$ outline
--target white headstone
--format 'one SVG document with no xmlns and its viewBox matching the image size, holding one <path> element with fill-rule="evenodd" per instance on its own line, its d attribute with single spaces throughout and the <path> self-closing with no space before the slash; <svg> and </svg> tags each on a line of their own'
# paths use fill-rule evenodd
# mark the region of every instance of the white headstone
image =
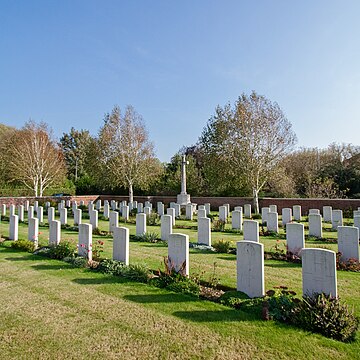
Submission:
<svg viewBox="0 0 360 360">
<path fill-rule="evenodd" d="M 336 255 L 334 251 L 316 248 L 306 248 L 301 251 L 302 263 L 302 270 L 303 292 L 303 296 L 311 296 L 314 294 L 324 293 L 333 297 L 337 297 L 336 259 Z"/>
<path fill-rule="evenodd" d="M 110 210 L 109 204 L 108 203 L 104 203 L 103 212 L 103 216 L 107 219 L 109 218 Z"/>
<path fill-rule="evenodd" d="M 146 214 L 142 213 L 136 215 L 136 236 L 141 236 L 145 234 L 146 232 Z"/>
<path fill-rule="evenodd" d="M 235 206 L 234 209 L 234 211 L 241 211 L 243 214 L 243 210 L 242 206 Z"/>
<path fill-rule="evenodd" d="M 237 290 L 245 293 L 251 298 L 258 297 L 262 297 L 265 295 L 264 272 L 264 246 L 263 244 L 250 241 L 237 241 Z"/>
<path fill-rule="evenodd" d="M 1 207 L 1 216 L 6 216 L 6 204 L 2 204 Z"/>
<path fill-rule="evenodd" d="M 60 211 L 60 221 L 62 225 L 68 224 L 67 223 L 67 208 L 61 208 Z"/>
<path fill-rule="evenodd" d="M 269 205 L 270 212 L 277 212 L 277 205 Z"/>
<path fill-rule="evenodd" d="M 219 209 L 219 220 L 225 222 L 227 221 L 227 207 L 225 206 L 220 206 Z"/>
<path fill-rule="evenodd" d="M 50 223 L 50 222 L 55 220 L 55 208 L 53 207 L 49 207 L 48 210 L 48 223 Z"/>
<path fill-rule="evenodd" d="M 100 211 L 98 210 L 100 210 L 102 205 L 101 206 L 101 201 L 99 198 L 96 202 L 96 210 Z"/>
<path fill-rule="evenodd" d="M 332 222 L 332 207 L 330 206 L 323 206 L 323 216 L 324 222 Z"/>
<path fill-rule="evenodd" d="M 211 212 L 211 204 L 209 203 L 205 203 L 204 206 L 205 206 L 206 214 L 207 215 L 209 215 Z"/>
<path fill-rule="evenodd" d="M 115 260 L 123 262 L 127 265 L 129 265 L 129 229 L 124 227 L 115 227 L 113 234 L 113 260 Z"/>
<path fill-rule="evenodd" d="M 38 218 L 32 218 L 28 219 L 28 240 L 34 242 L 36 249 L 38 244 L 39 226 L 39 222 Z"/>
<path fill-rule="evenodd" d="M 60 221 L 55 220 L 50 222 L 49 223 L 49 245 L 57 245 L 60 243 L 61 237 L 61 225 Z M 82 210 L 77 210 L 80 211 Z"/>
<path fill-rule="evenodd" d="M 29 206 L 28 209 L 28 219 L 34 217 L 34 208 L 33 206 Z"/>
<path fill-rule="evenodd" d="M 14 215 L 15 215 L 15 205 L 13 204 L 12 203 L 9 207 L 9 216 Z"/>
<path fill-rule="evenodd" d="M 160 217 L 163 215 L 164 215 L 164 204 L 162 202 L 158 202 L 157 205 L 157 212 Z"/>
<path fill-rule="evenodd" d="M 244 220 L 243 223 L 243 230 L 244 240 L 246 241 L 250 241 L 259 242 L 259 224 L 257 221 L 253 220 Z"/>
<path fill-rule="evenodd" d="M 299 205 L 294 205 L 293 208 L 293 216 L 295 221 L 301 221 L 302 215 L 301 206 Z"/>
<path fill-rule="evenodd" d="M 171 215 L 173 220 L 173 226 L 175 226 L 175 209 L 173 208 L 167 208 L 167 215 Z"/>
<path fill-rule="evenodd" d="M 211 246 L 211 222 L 210 218 L 204 217 L 200 217 L 202 218 L 198 218 L 198 243 L 203 244 L 210 246 Z"/>
<path fill-rule="evenodd" d="M 91 210 L 90 212 L 89 210 L 90 224 L 92 225 L 93 229 L 97 229 L 98 227 L 98 211 L 96 210 Z"/>
<path fill-rule="evenodd" d="M 129 219 L 129 206 L 125 205 L 122 208 L 122 216 L 125 221 L 128 221 Z"/>
<path fill-rule="evenodd" d="M 24 206 L 22 205 L 18 205 L 18 213 L 19 221 L 23 222 L 24 220 Z"/>
<path fill-rule="evenodd" d="M 270 231 L 277 233 L 279 232 L 278 223 L 278 213 L 276 212 L 271 212 L 271 210 L 268 214 L 267 219 L 267 230 Z"/>
<path fill-rule="evenodd" d="M 24 203 L 24 211 L 26 211 L 27 213 L 29 206 L 29 200 L 25 200 Z"/>
<path fill-rule="evenodd" d="M 320 215 L 320 210 L 318 209 L 309 209 L 308 214 L 311 215 L 315 214 L 316 215 Z"/>
<path fill-rule="evenodd" d="M 313 236 L 318 238 L 322 238 L 322 219 L 320 214 L 309 214 L 309 236 Z"/>
<path fill-rule="evenodd" d="M 198 219 L 201 218 L 205 218 L 206 216 L 206 209 L 198 209 L 198 211 L 197 215 Z"/>
<path fill-rule="evenodd" d="M 109 223 L 109 232 L 111 232 L 113 233 L 115 228 L 118 227 L 119 217 L 119 213 L 116 211 L 112 211 L 110 212 Z"/>
<path fill-rule="evenodd" d="M 178 218 L 181 214 L 181 208 L 180 204 L 174 204 L 173 208 L 175 209 L 175 217 L 176 217 Z"/>
<path fill-rule="evenodd" d="M 90 224 L 79 224 L 78 245 L 78 252 L 79 256 L 85 257 L 91 261 L 92 259 L 92 225 Z"/>
<path fill-rule="evenodd" d="M 80 209 L 75 209 L 74 212 L 74 225 L 78 225 L 82 223 L 82 210 Z"/>
<path fill-rule="evenodd" d="M 70 200 L 66 200 L 66 207 L 69 208 L 71 207 L 71 201 Z"/>
<path fill-rule="evenodd" d="M 242 211 L 234 210 L 232 213 L 232 229 L 242 230 Z"/>
<path fill-rule="evenodd" d="M 172 234 L 172 216 L 170 215 L 162 215 L 161 218 L 161 240 L 166 241 L 168 241 L 170 234 Z"/>
<path fill-rule="evenodd" d="M 287 251 L 293 253 L 291 254 L 299 255 L 301 251 L 305 246 L 304 230 L 304 226 L 303 224 L 295 223 L 288 223 L 286 226 L 286 235 L 287 247 Z"/>
<path fill-rule="evenodd" d="M 291 223 L 292 221 L 292 209 L 290 208 L 283 208 L 282 211 L 282 223 L 284 227 L 285 227 L 287 223 Z"/>
<path fill-rule="evenodd" d="M 38 201 L 34 201 L 34 211 L 37 211 L 38 205 L 39 207 Z"/>
<path fill-rule="evenodd" d="M 152 203 L 149 201 L 145 201 L 144 206 L 145 207 L 150 207 L 152 210 Z"/>
<path fill-rule="evenodd" d="M 224 204 L 223 206 L 227 207 L 226 208 L 226 220 L 230 215 L 230 204 Z"/>
<path fill-rule="evenodd" d="M 360 233 L 360 214 L 359 216 L 355 216 L 354 219 L 354 226 L 358 228 Z"/>
<path fill-rule="evenodd" d="M 265 225 L 267 224 L 268 214 L 270 212 L 270 208 L 268 207 L 263 207 L 261 210 L 261 212 L 262 224 Z"/>
<path fill-rule="evenodd" d="M 149 215 L 151 214 L 151 210 L 152 210 L 150 207 L 146 206 L 144 208 L 144 214 Z"/>
<path fill-rule="evenodd" d="M 247 218 L 251 218 L 251 204 L 244 204 L 244 217 Z"/>
<path fill-rule="evenodd" d="M 333 210 L 332 213 L 332 229 L 336 230 L 338 226 L 343 226 L 343 215 L 342 210 Z"/>
<path fill-rule="evenodd" d="M 142 203 L 138 203 L 137 206 L 137 211 L 138 215 L 139 213 L 143 213 L 143 204 Z"/>
<path fill-rule="evenodd" d="M 351 259 L 354 259 L 359 262 L 359 230 L 357 227 L 347 226 L 338 226 L 338 250 L 341 254 L 341 262 L 347 262 Z"/>
<path fill-rule="evenodd" d="M 185 208 L 186 210 L 186 219 L 189 220 L 193 220 L 193 207 L 191 203 L 189 204 L 187 204 Z"/>
<path fill-rule="evenodd" d="M 39 221 L 39 223 L 43 223 L 43 208 L 42 206 L 38 206 L 37 209 L 37 217 Z"/>
<path fill-rule="evenodd" d="M 12 240 L 17 241 L 18 239 L 18 215 L 12 215 L 10 216 L 9 227 L 9 240 Z"/>
<path fill-rule="evenodd" d="M 174 269 L 178 273 L 184 265 L 184 275 L 189 275 L 189 236 L 184 234 L 176 233 L 169 236 L 168 245 L 168 261 L 169 267 Z"/>
</svg>

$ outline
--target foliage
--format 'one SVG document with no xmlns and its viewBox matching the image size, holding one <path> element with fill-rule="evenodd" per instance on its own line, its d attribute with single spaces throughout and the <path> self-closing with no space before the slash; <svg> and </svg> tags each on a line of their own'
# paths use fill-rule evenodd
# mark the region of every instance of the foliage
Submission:
<svg viewBox="0 0 360 360">
<path fill-rule="evenodd" d="M 359 326 L 359 319 L 355 316 L 353 311 L 349 309 L 349 307 L 339 299 L 330 297 L 323 294 L 314 294 L 313 296 L 304 298 L 302 302 L 300 302 L 295 316 L 293 320 L 296 325 L 306 330 L 322 334 L 322 335 L 341 341 L 346 342 L 353 341 L 355 338 L 356 332 Z"/>
<path fill-rule="evenodd" d="M 339 251 L 336 255 L 337 270 L 351 271 L 356 272 L 360 272 L 360 264 L 358 260 L 354 258 L 349 259 L 347 262 L 341 261 L 342 253 L 340 252 Z"/>
<path fill-rule="evenodd" d="M 100 260 L 101 256 L 101 255 L 104 251 L 104 242 L 100 240 L 96 240 L 98 241 L 94 242 L 92 249 L 92 256 L 93 260 L 98 261 Z"/>
<path fill-rule="evenodd" d="M 58 245 L 55 245 L 49 246 L 49 250 L 47 255 L 51 258 L 56 259 L 60 259 L 60 260 L 67 257 L 72 257 L 75 255 L 76 247 L 73 242 L 64 240 L 65 241 L 61 241 Z"/>
<path fill-rule="evenodd" d="M 222 220 L 214 220 L 212 223 L 212 230 L 214 231 L 218 231 L 223 232 L 225 229 L 226 222 Z"/>
<path fill-rule="evenodd" d="M 159 234 L 155 232 L 146 232 L 145 234 L 141 235 L 134 236 L 130 237 L 135 241 L 137 241 L 146 242 L 155 243 L 162 240 L 159 238 Z"/>
<path fill-rule="evenodd" d="M 154 226 L 158 225 L 159 221 L 159 215 L 153 212 L 148 215 L 146 215 L 146 222 L 148 226 Z"/>
<path fill-rule="evenodd" d="M 245 294 L 239 291 L 226 291 L 217 301 L 222 304 L 236 309 L 240 309 L 244 311 L 252 313 L 260 317 L 262 310 L 263 302 L 263 298 L 255 298 L 251 299 Z"/>
<path fill-rule="evenodd" d="M 222 253 L 228 253 L 230 249 L 231 243 L 229 240 L 224 240 L 222 239 L 218 241 L 212 243 L 212 247 L 217 251 L 215 252 Z"/>
<path fill-rule="evenodd" d="M 73 265 L 74 267 L 83 268 L 87 267 L 88 265 L 88 261 L 86 258 L 79 256 L 69 256 L 62 259 L 62 260 Z"/>
<path fill-rule="evenodd" d="M 296 310 L 297 305 L 300 300 L 295 297 L 296 293 L 288 289 L 284 286 L 280 286 L 272 290 L 267 291 L 266 303 L 266 307 L 268 310 L 269 318 L 279 321 L 284 322 L 291 322 Z"/>
<path fill-rule="evenodd" d="M 35 243 L 29 240 L 23 240 L 19 239 L 21 240 L 13 241 L 11 243 L 11 247 L 15 249 L 21 250 L 32 253 L 35 251 Z"/>
<path fill-rule="evenodd" d="M 222 108 L 218 106 L 213 117 L 209 121 L 202 134 L 199 141 L 201 149 L 204 153 L 205 171 L 210 169 L 213 175 L 212 180 L 217 178 L 217 182 L 225 180 L 224 177 L 228 177 L 234 182 L 251 191 L 254 198 L 254 205 L 255 213 L 259 212 L 258 196 L 260 191 L 274 172 L 276 172 L 278 164 L 292 148 L 296 141 L 296 137 L 289 122 L 278 105 L 253 91 L 249 96 L 242 94 L 235 103 L 233 108 L 228 104 Z"/>
</svg>

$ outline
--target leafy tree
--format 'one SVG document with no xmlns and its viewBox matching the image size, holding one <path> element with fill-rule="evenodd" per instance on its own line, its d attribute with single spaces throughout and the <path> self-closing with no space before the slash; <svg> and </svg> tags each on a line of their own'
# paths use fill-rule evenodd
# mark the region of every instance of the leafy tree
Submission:
<svg viewBox="0 0 360 360">
<path fill-rule="evenodd" d="M 118 106 L 115 106 L 110 114 L 106 114 L 103 125 L 100 130 L 97 143 L 98 161 L 97 167 L 98 173 L 106 182 L 112 186 L 122 186 L 129 190 L 129 201 L 133 201 L 134 188 L 147 189 L 151 183 L 162 172 L 162 167 L 159 161 L 154 155 L 153 144 L 149 141 L 147 132 L 142 117 L 135 110 L 132 106 L 127 106 L 123 115 Z"/>
<path fill-rule="evenodd" d="M 215 115 L 209 120 L 199 140 L 200 145 L 205 155 L 205 161 L 207 169 L 212 169 L 212 178 L 216 177 L 226 183 L 227 178 L 240 184 L 242 188 L 252 191 L 255 212 L 259 213 L 258 197 L 260 191 L 274 172 L 276 172 L 278 163 L 293 147 L 296 141 L 296 137 L 292 129 L 291 123 L 287 119 L 277 103 L 271 101 L 253 91 L 250 95 L 242 94 L 235 103 L 233 109 L 229 103 L 223 107 L 218 106 L 215 111 Z"/>
<path fill-rule="evenodd" d="M 85 163 L 88 149 L 91 137 L 88 130 L 76 130 L 72 127 L 69 133 L 63 133 L 63 135 L 60 139 L 60 145 L 63 152 L 68 171 L 68 175 L 76 181 L 79 179 L 77 178 L 85 175 Z"/>
<path fill-rule="evenodd" d="M 9 169 L 11 180 L 20 182 L 33 191 L 35 196 L 42 196 L 45 189 L 54 184 L 62 183 L 65 177 L 65 166 L 61 152 L 56 143 L 51 137 L 51 132 L 47 124 L 43 123 L 37 124 L 32 121 L 28 121 L 22 129 L 13 132 L 7 140 Z"/>
</svg>

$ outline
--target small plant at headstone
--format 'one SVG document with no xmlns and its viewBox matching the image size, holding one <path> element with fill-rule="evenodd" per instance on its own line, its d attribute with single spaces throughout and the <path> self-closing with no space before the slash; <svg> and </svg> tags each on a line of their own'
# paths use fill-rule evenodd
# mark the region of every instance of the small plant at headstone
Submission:
<svg viewBox="0 0 360 360">
<path fill-rule="evenodd" d="M 94 244 L 92 248 L 92 256 L 93 260 L 98 261 L 100 260 L 101 256 L 101 255 L 104 251 L 104 242 L 100 240 L 97 240 Z"/>
<path fill-rule="evenodd" d="M 78 256 L 76 257 L 69 256 L 71 257 L 66 257 L 62 260 L 64 261 L 68 263 L 69 263 L 75 267 L 80 268 L 84 268 L 88 266 L 88 261 L 86 258 Z"/>
<path fill-rule="evenodd" d="M 104 273 L 115 275 L 121 275 L 124 267 L 125 266 L 123 262 L 118 261 L 109 259 L 105 259 L 101 260 L 97 269 L 97 271 Z"/>
<path fill-rule="evenodd" d="M 155 213 L 152 213 L 146 216 L 146 222 L 148 226 L 154 226 L 158 225 L 159 220 L 159 216 Z"/>
<path fill-rule="evenodd" d="M 27 240 L 23 240 L 19 239 L 21 240 L 13 241 L 11 243 L 11 248 L 12 248 L 32 253 L 35 251 L 36 247 L 34 242 Z"/>
<path fill-rule="evenodd" d="M 226 222 L 222 220 L 214 220 L 212 224 L 212 230 L 215 232 L 221 232 L 225 230 L 225 228 Z"/>
<path fill-rule="evenodd" d="M 145 234 L 131 237 L 133 240 L 137 241 L 146 242 L 155 243 L 162 240 L 159 238 L 159 234 L 154 232 L 146 232 Z"/>
<path fill-rule="evenodd" d="M 133 208 L 130 212 L 129 215 L 133 217 L 135 217 L 138 212 L 137 208 Z"/>
<path fill-rule="evenodd" d="M 254 220 L 261 219 L 261 215 L 259 214 L 252 214 L 252 219 Z"/>
<path fill-rule="evenodd" d="M 73 242 L 68 241 L 64 240 L 66 241 L 62 241 L 57 245 L 49 246 L 48 256 L 51 258 L 56 259 L 60 259 L 60 260 L 66 257 L 74 257 L 75 255 L 76 247 Z"/>
<path fill-rule="evenodd" d="M 340 252 L 339 251 L 336 255 L 337 270 L 351 271 L 356 272 L 360 272 L 360 264 L 358 260 L 354 258 L 350 258 L 347 262 L 341 261 L 342 253 Z"/>
<path fill-rule="evenodd" d="M 228 253 L 230 249 L 231 244 L 232 243 L 228 240 L 220 239 L 222 240 L 217 241 L 212 244 L 212 247 L 217 251 L 215 252 L 222 253 Z"/>
</svg>

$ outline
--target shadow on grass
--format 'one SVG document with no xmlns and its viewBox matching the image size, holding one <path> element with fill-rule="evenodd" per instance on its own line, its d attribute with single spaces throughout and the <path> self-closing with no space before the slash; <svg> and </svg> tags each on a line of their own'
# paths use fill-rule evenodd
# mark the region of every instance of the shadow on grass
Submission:
<svg viewBox="0 0 360 360">
<path fill-rule="evenodd" d="M 173 313 L 173 315 L 180 318 L 185 320 L 189 320 L 193 322 L 231 322 L 246 321 L 250 321 L 259 320 L 259 317 L 257 317 L 252 314 L 248 314 L 242 311 L 237 310 L 233 309 L 228 309 L 224 310 L 212 311 L 208 310 L 198 311 L 199 310 L 193 311 L 178 311 Z"/>
<path fill-rule="evenodd" d="M 280 260 L 275 263 L 269 263 L 265 262 L 265 267 L 280 268 L 299 268 L 301 267 L 301 263 L 297 264 L 298 263 L 294 263 L 282 261 L 281 262 Z"/>
<path fill-rule="evenodd" d="M 105 277 L 97 278 L 77 278 L 72 280 L 74 283 L 82 285 L 93 285 L 110 284 L 123 283 L 132 282 L 128 279 L 114 276 L 103 276 Z"/>
<path fill-rule="evenodd" d="M 236 259 L 236 255 L 231 255 L 227 256 L 219 256 L 216 258 L 223 260 L 228 260 L 235 261 Z"/>
<path fill-rule="evenodd" d="M 61 270 L 73 268 L 73 266 L 65 262 L 61 264 L 42 264 L 32 265 L 31 267 L 36 270 Z"/>
<path fill-rule="evenodd" d="M 137 295 L 126 295 L 125 294 L 124 299 L 134 302 L 139 303 L 163 303 L 186 302 L 194 302 L 199 301 L 197 298 L 180 294 L 176 294 L 172 293 L 170 294 L 155 294 L 147 295 L 149 294 Z"/>
</svg>

